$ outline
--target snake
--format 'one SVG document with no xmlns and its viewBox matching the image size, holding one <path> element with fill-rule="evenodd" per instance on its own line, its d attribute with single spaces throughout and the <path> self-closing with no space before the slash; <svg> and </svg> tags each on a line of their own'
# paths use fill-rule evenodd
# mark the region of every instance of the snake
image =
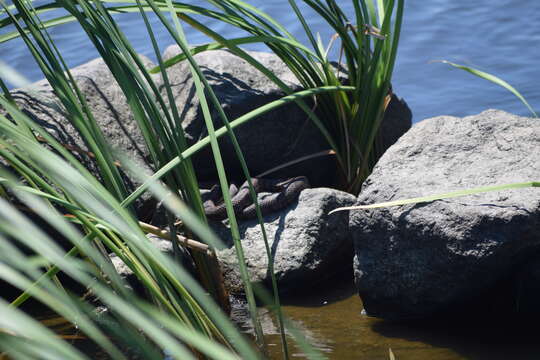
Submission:
<svg viewBox="0 0 540 360">
<path fill-rule="evenodd" d="M 252 183 L 256 193 L 269 192 L 269 194 L 258 201 L 261 211 L 263 215 L 281 210 L 285 208 L 296 201 L 301 191 L 309 187 L 309 182 L 305 176 L 298 176 L 287 179 L 277 179 L 251 178 Z M 251 219 L 256 217 L 256 207 L 252 200 L 249 189 L 249 185 L 246 180 L 239 189 L 232 183 L 229 189 L 231 195 L 233 207 L 236 216 L 242 219 Z M 207 194 L 203 203 L 206 216 L 211 219 L 216 220 L 223 220 L 227 218 L 226 206 L 222 199 L 220 200 L 221 189 L 219 185 L 214 185 Z"/>
</svg>

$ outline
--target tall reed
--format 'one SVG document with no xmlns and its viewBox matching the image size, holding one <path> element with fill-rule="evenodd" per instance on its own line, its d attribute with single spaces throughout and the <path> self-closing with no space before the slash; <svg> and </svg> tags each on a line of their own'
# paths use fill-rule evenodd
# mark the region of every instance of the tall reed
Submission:
<svg viewBox="0 0 540 360">
<path fill-rule="evenodd" d="M 107 1 L 59 0 L 34 7 L 32 2 L 16 1 L 10 7 L 2 3 L 0 27 L 15 25 L 16 31 L 0 36 L 0 43 L 20 36 L 43 72 L 66 114 L 88 149 L 94 154 L 103 184 L 95 179 L 66 148 L 18 109 L 1 78 L 3 94 L 0 98 L 0 105 L 10 116 L 0 116 L 0 193 L 4 220 L 0 225 L 0 247 L 7 250 L 0 255 L 1 278 L 20 289 L 22 293 L 10 307 L 0 302 L 0 318 L 14 320 L 0 322 L 0 348 L 16 359 L 35 355 L 39 350 L 51 357 L 84 358 L 83 354 L 54 338 L 38 323 L 16 309 L 31 296 L 78 326 L 84 333 L 114 358 L 126 357 L 101 328 L 109 322 L 115 324 L 111 329 L 126 346 L 134 347 L 148 358 L 154 358 L 164 350 L 176 358 L 190 358 L 200 355 L 218 359 L 234 357 L 233 352 L 247 359 L 260 357 L 231 324 L 205 292 L 211 293 L 225 307 L 221 283 L 212 273 L 215 260 L 213 249 L 219 242 L 208 228 L 195 175 L 189 157 L 206 145 L 212 147 L 222 189 L 229 188 L 217 141 L 218 136 L 230 135 L 247 178 L 251 178 L 234 136 L 233 129 L 265 112 L 287 103 L 318 94 L 354 90 L 346 86 L 322 86 L 286 96 L 229 122 L 224 113 L 219 112 L 226 127 L 214 130 L 208 107 L 210 102 L 220 110 L 219 103 L 191 55 L 180 23 L 169 24 L 165 12 L 176 14 L 181 5 L 168 1 L 138 1 L 126 6 L 110 6 Z M 83 93 L 79 89 L 47 29 L 69 21 L 77 21 L 109 68 L 123 92 L 146 143 L 155 174 L 133 193 L 128 192 L 115 162 L 119 155 L 108 146 Z M 187 56 L 208 129 L 208 137 L 188 147 L 180 124 L 182 120 L 175 107 L 166 72 L 161 71 L 166 91 L 162 94 L 112 16 L 125 11 L 139 12 L 144 21 L 157 59 L 163 70 L 164 64 L 145 12 L 153 12 Z M 158 252 L 145 238 L 142 226 L 130 206 L 142 193 L 149 190 L 167 205 L 170 238 L 176 239 L 175 219 L 180 218 L 188 231 L 185 235 L 208 245 L 208 253 L 194 252 L 204 289 L 170 258 Z M 256 306 L 243 257 L 238 229 L 228 192 L 223 191 L 259 346 L 264 347 L 263 334 L 256 315 Z M 62 286 L 57 274 L 65 274 L 92 291 L 110 310 L 110 314 L 98 319 L 93 306 Z M 107 256 L 112 251 L 130 268 L 149 294 L 151 303 L 133 293 L 117 275 Z M 18 204 L 42 218 L 74 245 L 68 252 L 59 248 L 49 236 L 30 222 L 17 208 Z M 62 9 L 68 14 L 44 21 L 40 16 L 56 9 Z M 282 322 L 276 282 L 273 278 L 274 308 Z M 31 249 L 31 256 L 20 252 L 15 244 Z M 319 355 L 304 342 L 300 341 L 307 353 Z M 31 329 L 32 339 L 24 335 L 22 324 Z M 282 324 L 284 356 L 288 356 Z M 122 165 L 129 168 L 129 161 L 121 157 Z M 256 195 L 251 185 L 251 194 L 256 204 Z M 262 224 L 261 209 L 257 209 L 259 220 Z M 158 184 L 160 179 L 168 189 Z"/>
<path fill-rule="evenodd" d="M 253 43 L 263 43 L 281 59 L 305 89 L 317 87 L 351 85 L 355 89 L 349 93 L 320 94 L 316 98 L 315 112 L 302 101 L 296 102 L 308 115 L 326 139 L 330 148 L 334 151 L 340 171 L 337 186 L 345 190 L 357 194 L 364 180 L 371 172 L 383 150 L 378 143 L 379 128 L 391 96 L 391 79 L 398 47 L 404 4 L 404 0 L 352 0 L 354 13 L 351 20 L 335 0 L 307 0 L 301 1 L 322 18 L 335 33 L 328 46 L 324 45 L 320 37 L 315 35 L 295 0 L 288 1 L 310 42 L 310 47 L 303 44 L 275 19 L 264 12 L 241 0 L 206 0 L 213 8 L 183 4 L 178 9 L 177 16 L 215 41 L 193 49 L 192 54 L 219 48 L 226 48 L 252 65 L 271 80 L 288 95 L 293 90 L 263 65 L 238 46 L 242 44 Z M 202 21 L 198 20 L 193 14 L 210 18 L 239 28 L 252 36 L 231 39 L 226 38 Z M 336 68 L 329 57 L 330 50 L 334 42 L 340 42 L 340 58 L 344 60 Z M 185 59 L 184 53 L 166 61 L 169 66 Z"/>
</svg>

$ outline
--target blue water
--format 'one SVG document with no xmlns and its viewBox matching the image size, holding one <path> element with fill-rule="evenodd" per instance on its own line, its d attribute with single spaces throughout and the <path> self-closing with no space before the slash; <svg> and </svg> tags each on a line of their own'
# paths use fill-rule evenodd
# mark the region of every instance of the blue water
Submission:
<svg viewBox="0 0 540 360">
<path fill-rule="evenodd" d="M 507 91 L 495 85 L 441 63 L 434 63 L 430 61 L 444 59 L 475 67 L 503 78 L 519 90 L 535 109 L 540 110 L 540 67 L 538 63 L 540 43 L 540 1 L 536 0 L 433 0 L 427 1 L 407 0 L 401 43 L 393 80 L 395 93 L 406 99 L 413 112 L 414 121 L 443 114 L 462 116 L 477 113 L 488 108 L 497 108 L 522 115 L 528 115 L 528 111 L 520 101 Z M 50 30 L 57 42 L 69 65 L 75 66 L 97 57 L 97 53 L 76 24 L 69 24 Z M 0 60 L 15 68 L 31 81 L 43 78 L 21 40 L 0 44 Z M 154 58 L 150 43 L 138 14 L 121 15 L 118 20 L 138 52 Z M 305 39 L 300 25 L 284 0 L 276 1 L 251 0 L 252 4 L 258 6 L 278 19 L 300 39 Z M 306 11 L 311 26 L 321 34 L 322 39 L 329 39 L 332 34 L 321 21 Z M 159 44 L 163 49 L 172 42 L 164 30 L 156 26 Z M 215 24 L 220 33 L 226 36 L 241 36 L 237 30 L 219 24 Z M 195 44 L 205 42 L 206 38 L 194 31 L 188 31 L 189 42 Z M 345 0 L 340 0 L 344 9 L 352 12 L 352 6 Z M 263 47 L 249 46 L 250 49 L 264 50 Z M 157 24 L 157 19 L 152 19 L 153 24 Z"/>
</svg>

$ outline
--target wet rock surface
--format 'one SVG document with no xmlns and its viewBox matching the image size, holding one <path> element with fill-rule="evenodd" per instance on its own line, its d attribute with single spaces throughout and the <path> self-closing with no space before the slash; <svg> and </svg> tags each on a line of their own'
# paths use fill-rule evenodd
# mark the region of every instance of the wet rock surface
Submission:
<svg viewBox="0 0 540 360">
<path fill-rule="evenodd" d="M 328 215 L 331 210 L 337 207 L 351 205 L 356 198 L 352 195 L 328 188 L 304 189 L 299 197 L 298 203 L 278 212 L 264 216 L 266 233 L 274 260 L 274 268 L 280 291 L 284 293 L 293 293 L 301 291 L 344 271 L 350 271 L 352 264 L 352 244 L 348 230 L 348 216 L 346 212 Z M 252 282 L 266 285 L 270 284 L 270 275 L 268 271 L 268 261 L 260 227 L 255 220 L 240 223 L 240 234 L 248 268 Z M 216 252 L 223 269 L 226 286 L 232 293 L 242 293 L 243 289 L 236 256 L 229 230 L 224 224 L 215 222 L 212 226 L 230 248 L 221 249 Z"/>
<path fill-rule="evenodd" d="M 496 286 L 518 269 L 530 254 L 536 252 L 540 245 L 540 188 L 523 188 L 395 207 L 350 212 L 350 226 L 355 248 L 354 272 L 358 291 L 369 314 L 387 319 L 417 319 L 443 313 L 451 309 L 466 309 L 469 303 L 486 304 L 482 297 L 500 289 Z M 366 204 L 429 195 L 479 187 L 537 180 L 540 173 L 540 122 L 536 119 L 525 118 L 494 110 L 489 110 L 477 115 L 461 118 L 444 116 L 425 120 L 417 124 L 386 152 L 365 184 L 356 204 Z"/>
</svg>

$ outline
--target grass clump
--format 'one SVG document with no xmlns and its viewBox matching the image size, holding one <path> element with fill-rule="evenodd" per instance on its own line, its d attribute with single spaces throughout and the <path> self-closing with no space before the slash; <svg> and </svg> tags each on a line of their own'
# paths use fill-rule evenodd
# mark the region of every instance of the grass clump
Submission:
<svg viewBox="0 0 540 360">
<path fill-rule="evenodd" d="M 352 19 L 342 10 L 336 1 L 304 0 L 303 4 L 311 9 L 326 22 L 335 34 L 326 47 L 318 34 L 313 32 L 296 1 L 288 0 L 291 10 L 295 13 L 310 42 L 309 46 L 304 45 L 278 22 L 267 14 L 245 2 L 236 0 L 215 1 L 207 0 L 216 10 L 184 4 L 177 16 L 215 41 L 192 49 L 192 54 L 220 48 L 226 48 L 252 65 L 265 75 L 288 95 L 293 90 L 267 68 L 238 46 L 242 44 L 263 43 L 281 59 L 306 89 L 327 86 L 351 86 L 355 89 L 347 93 L 320 94 L 315 97 L 315 110 L 299 100 L 298 105 L 306 112 L 325 138 L 335 154 L 339 169 L 337 187 L 355 194 L 359 192 L 362 184 L 384 151 L 379 144 L 378 131 L 391 96 L 391 79 L 396 57 L 402 21 L 404 4 L 403 0 L 375 1 L 352 0 L 354 12 Z M 192 14 L 211 18 L 243 30 L 252 36 L 231 39 L 226 39 Z M 341 62 L 337 65 L 328 57 L 334 42 L 339 42 Z M 165 65 L 170 66 L 185 59 L 185 53 L 168 60 Z"/>
<path fill-rule="evenodd" d="M 255 359 L 264 357 L 264 340 L 244 259 L 239 231 L 228 191 L 223 192 L 256 336 L 256 348 L 231 324 L 222 310 L 228 305 L 217 273 L 214 249 L 220 242 L 208 227 L 195 173 L 189 157 L 206 146 L 211 146 L 222 190 L 229 186 L 217 139 L 229 135 L 248 181 L 251 177 L 233 132 L 236 127 L 286 103 L 295 102 L 305 110 L 327 140 L 340 166 L 340 185 L 348 191 L 357 192 L 379 156 L 376 134 L 388 101 L 403 9 L 403 0 L 353 1 L 355 11 L 352 23 L 335 1 L 303 1 L 332 26 L 340 41 L 347 77 L 341 76 L 328 57 L 331 44 L 326 47 L 311 31 L 295 1 L 289 1 L 311 42 L 304 46 L 276 21 L 242 1 L 208 1 L 214 10 L 166 0 L 107 1 L 61 0 L 46 2 L 16 0 L 10 6 L 0 0 L 0 28 L 15 26 L 15 31 L 0 35 L 0 43 L 20 36 L 47 79 L 62 109 L 98 165 L 100 182 L 60 143 L 16 106 L 1 75 L 0 107 L 7 113 L 0 117 L 0 279 L 19 289 L 21 295 L 10 304 L 0 300 L 0 351 L 15 359 L 39 357 L 83 360 L 89 356 L 56 336 L 20 308 L 31 297 L 74 325 L 113 359 L 127 359 L 126 346 L 137 351 L 144 358 L 161 358 L 165 353 L 174 358 Z M 131 163 L 109 147 L 90 107 L 48 32 L 48 28 L 75 20 L 104 60 L 121 89 L 145 141 L 154 172 L 136 191 L 129 191 L 116 164 L 117 157 L 128 170 Z M 236 119 L 228 119 L 193 57 L 198 51 L 226 47 L 255 66 L 285 91 L 286 96 Z M 188 147 L 165 68 L 170 63 L 164 63 L 147 15 L 150 11 L 184 52 L 181 60 L 188 60 L 209 136 Z M 179 238 L 174 222 L 179 218 L 184 225 L 182 237 L 203 244 L 204 252 L 192 252 L 199 273 L 197 281 L 171 257 L 162 254 L 146 239 L 145 232 L 161 232 L 140 222 L 131 205 L 147 190 L 166 205 L 170 240 Z M 160 90 L 112 16 L 128 12 L 138 12 L 143 20 L 163 78 L 165 92 Z M 261 41 L 277 54 L 300 80 L 305 90 L 294 92 L 237 45 Z M 192 14 L 211 17 L 246 30 L 252 36 L 242 39 L 225 39 L 198 21 Z M 129 267 L 148 295 L 137 295 L 117 274 L 107 254 L 114 253 Z M 62 274 L 93 293 L 110 311 L 98 316 L 94 304 L 65 286 Z M 191 49 L 184 33 L 182 21 L 213 37 L 216 43 Z M 273 277 L 272 297 L 266 300 L 280 320 L 284 358 L 288 358 L 284 320 L 281 313 L 277 284 Z M 55 238 L 32 222 L 27 215 L 38 216 L 70 243 L 71 249 L 58 246 Z M 215 107 L 225 127 L 214 130 L 209 108 Z M 298 334 L 297 341 L 311 358 L 322 358 Z M 265 232 L 252 183 L 249 190 L 257 208 L 258 220 Z M 305 105 L 303 98 L 316 97 L 315 112 Z M 62 10 L 62 16 L 41 20 L 53 10 Z M 274 263 L 265 234 L 268 264 Z M 180 243 L 175 240 L 172 247 L 178 256 Z"/>
</svg>

